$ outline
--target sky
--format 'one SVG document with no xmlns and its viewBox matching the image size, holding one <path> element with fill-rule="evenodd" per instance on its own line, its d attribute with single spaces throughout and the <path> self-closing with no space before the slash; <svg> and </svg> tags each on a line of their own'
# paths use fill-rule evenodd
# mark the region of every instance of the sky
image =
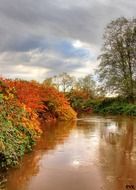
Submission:
<svg viewBox="0 0 136 190">
<path fill-rule="evenodd" d="M 0 75 L 10 78 L 21 78 L 27 80 L 35 80 L 42 81 L 47 78 L 65 72 L 76 77 L 83 77 L 88 74 L 93 74 L 98 66 L 99 62 L 97 58 L 100 53 L 103 41 L 103 35 L 105 27 L 112 20 L 123 16 L 127 18 L 131 18 L 136 17 L 136 0 L 0 0 Z"/>
</svg>

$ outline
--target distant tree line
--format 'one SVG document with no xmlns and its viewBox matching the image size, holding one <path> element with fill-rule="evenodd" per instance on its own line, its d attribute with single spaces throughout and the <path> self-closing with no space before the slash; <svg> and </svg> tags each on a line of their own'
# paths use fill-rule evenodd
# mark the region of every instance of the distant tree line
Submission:
<svg viewBox="0 0 136 190">
<path fill-rule="evenodd" d="M 59 90 L 60 91 L 61 91 L 66 94 L 71 92 L 74 91 L 80 91 L 84 92 L 89 95 L 87 96 L 92 96 L 94 95 L 95 85 L 95 81 L 94 81 L 92 76 L 91 74 L 81 78 L 76 79 L 76 78 L 72 76 L 67 73 L 63 72 L 65 73 L 62 73 L 57 76 L 55 76 L 45 79 L 43 83 L 44 85 L 53 86 Z"/>
</svg>

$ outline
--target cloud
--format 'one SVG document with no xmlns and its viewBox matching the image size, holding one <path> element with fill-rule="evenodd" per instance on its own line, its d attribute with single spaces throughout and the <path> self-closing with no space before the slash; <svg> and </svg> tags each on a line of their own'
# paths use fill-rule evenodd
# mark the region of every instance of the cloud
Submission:
<svg viewBox="0 0 136 190">
<path fill-rule="evenodd" d="M 37 0 L 39 1 L 31 0 L 1 0 L 0 7 L 0 64 L 1 68 L 0 69 L 1 74 L 8 76 L 25 78 L 29 79 L 30 78 L 42 80 L 44 77 L 51 76 L 60 72 L 67 72 L 79 76 L 82 70 L 84 74 L 90 72 L 96 68 L 98 64 L 96 60 L 102 44 L 102 36 L 104 32 L 104 29 L 111 20 L 121 16 L 130 17 L 136 17 L 136 1 L 134 0 L 80 0 L 56 0 L 52 1 L 48 0 Z M 18 69 L 21 64 L 22 66 L 22 72 Z M 36 74 L 39 72 L 43 74 Z"/>
<path fill-rule="evenodd" d="M 67 71 L 69 74 L 75 71 L 80 68 L 82 69 L 87 66 L 86 65 L 87 60 L 85 59 L 81 59 L 81 55 L 63 57 L 64 55 L 57 52 L 48 50 L 49 51 L 44 50 L 37 49 L 27 52 L 6 52 L 1 53 L 0 60 L 1 63 L 0 72 L 4 74 L 4 76 L 14 78 L 19 78 L 20 75 L 22 78 L 31 80 L 32 79 L 40 80 L 41 81 L 48 77 Z M 75 74 L 72 75 L 76 75 L 76 72 Z"/>
</svg>

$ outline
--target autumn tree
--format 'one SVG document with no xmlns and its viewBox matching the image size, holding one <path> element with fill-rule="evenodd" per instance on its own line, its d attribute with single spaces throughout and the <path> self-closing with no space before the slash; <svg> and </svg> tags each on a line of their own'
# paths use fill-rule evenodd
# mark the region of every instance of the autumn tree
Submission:
<svg viewBox="0 0 136 190">
<path fill-rule="evenodd" d="M 131 101 L 133 101 L 135 96 L 136 96 L 136 19 L 129 19 L 129 20 L 123 17 L 112 21 L 107 27 L 105 31 L 104 38 L 104 44 L 102 48 L 102 53 L 99 57 L 100 61 L 99 70 L 99 78 L 102 83 L 103 87 L 110 92 L 114 92 L 114 93 L 128 97 Z"/>
<path fill-rule="evenodd" d="M 52 82 L 54 87 L 59 91 L 60 91 L 61 84 L 61 80 L 59 76 L 60 75 L 56 75 L 52 77 Z"/>
</svg>

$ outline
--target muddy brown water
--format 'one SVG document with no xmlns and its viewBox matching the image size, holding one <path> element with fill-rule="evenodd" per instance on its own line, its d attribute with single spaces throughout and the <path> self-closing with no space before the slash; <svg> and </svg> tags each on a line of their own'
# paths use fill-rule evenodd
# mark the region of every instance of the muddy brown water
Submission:
<svg viewBox="0 0 136 190">
<path fill-rule="evenodd" d="M 136 188 L 136 118 L 122 117 L 115 117 L 107 116 L 109 117 L 95 116 L 83 116 L 76 121 L 63 122 L 59 122 L 46 125 L 44 132 L 33 151 L 25 156 L 19 169 L 10 169 L 5 177 L 7 180 L 4 184 L 3 189 L 10 190 L 123 190 Z"/>
</svg>

